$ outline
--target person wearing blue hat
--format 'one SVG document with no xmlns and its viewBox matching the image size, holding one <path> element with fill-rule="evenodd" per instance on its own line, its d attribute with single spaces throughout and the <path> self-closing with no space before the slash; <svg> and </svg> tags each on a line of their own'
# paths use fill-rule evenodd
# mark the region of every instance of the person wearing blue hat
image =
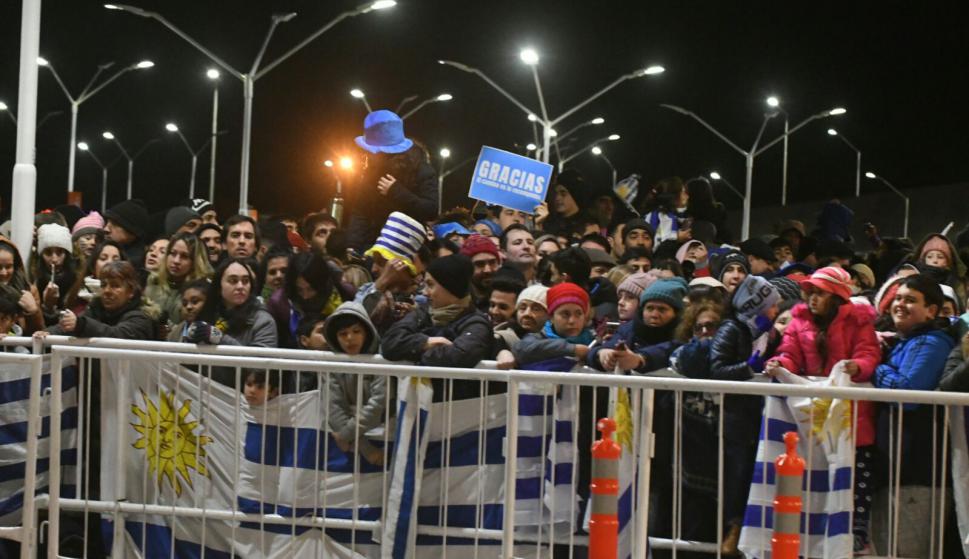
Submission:
<svg viewBox="0 0 969 559">
<path fill-rule="evenodd" d="M 458 222 L 447 222 L 434 225 L 432 228 L 435 238 L 448 240 L 454 243 L 459 247 L 463 245 L 464 238 L 474 233 Z"/>
<path fill-rule="evenodd" d="M 360 251 L 370 246 L 392 211 L 399 211 L 421 222 L 433 221 L 437 216 L 438 186 L 436 172 L 430 164 L 427 152 L 420 144 L 405 136 L 403 120 L 390 110 L 378 110 L 368 114 L 364 121 L 364 134 L 355 138 L 355 143 L 362 151 L 354 165 L 355 181 L 347 190 L 349 218 L 347 228 L 348 245 Z"/>
</svg>

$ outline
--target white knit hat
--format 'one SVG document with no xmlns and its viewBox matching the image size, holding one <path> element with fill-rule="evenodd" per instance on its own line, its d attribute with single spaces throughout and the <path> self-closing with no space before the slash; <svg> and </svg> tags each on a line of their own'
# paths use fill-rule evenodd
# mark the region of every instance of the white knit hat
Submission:
<svg viewBox="0 0 969 559">
<path fill-rule="evenodd" d="M 68 254 L 72 254 L 72 239 L 70 230 L 67 227 L 54 223 L 39 226 L 37 233 L 37 249 L 39 254 L 43 254 L 44 250 L 51 247 L 56 247 L 63 248 Z"/>
<path fill-rule="evenodd" d="M 547 293 L 549 288 L 541 284 L 537 284 L 525 288 L 519 295 L 516 304 L 519 304 L 523 301 L 529 301 L 537 303 L 547 309 Z"/>
</svg>

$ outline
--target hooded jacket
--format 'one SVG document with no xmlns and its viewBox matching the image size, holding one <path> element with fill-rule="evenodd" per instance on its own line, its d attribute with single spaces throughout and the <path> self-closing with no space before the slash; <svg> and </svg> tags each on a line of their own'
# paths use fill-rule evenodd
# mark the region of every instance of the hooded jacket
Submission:
<svg viewBox="0 0 969 559">
<path fill-rule="evenodd" d="M 362 375 L 342 373 L 330 373 L 329 378 L 329 428 L 344 441 L 356 441 L 358 432 L 361 436 L 371 429 L 383 423 L 387 400 L 387 376 Z M 378 352 L 380 343 L 379 335 L 362 305 L 352 302 L 345 302 L 324 323 L 324 336 L 329 346 L 334 352 L 343 353 L 337 336 L 336 319 L 343 316 L 352 316 L 358 319 L 367 331 L 369 340 L 365 347 L 361 349 L 361 354 L 374 354 Z M 357 400 L 359 378 L 363 381 L 360 390 L 360 401 Z M 369 446 L 364 439 L 360 440 L 360 447 Z"/>
<path fill-rule="evenodd" d="M 802 302 L 792 309 L 792 319 L 785 332 L 775 358 L 787 369 L 796 374 L 815 376 L 829 376 L 834 365 L 839 361 L 850 359 L 858 364 L 859 371 L 851 380 L 855 382 L 868 382 L 881 359 L 881 351 L 874 327 L 875 313 L 873 307 L 866 305 L 856 305 L 849 302 L 840 306 L 834 318 L 827 328 L 824 343 L 827 348 L 827 355 L 823 356 L 819 353 L 816 340 L 820 332 L 807 305 Z M 858 447 L 874 444 L 875 430 L 875 410 L 872 402 L 858 402 Z"/>
<path fill-rule="evenodd" d="M 674 332 L 679 320 L 679 314 L 665 326 L 659 327 L 649 327 L 643 321 L 641 312 L 637 312 L 633 319 L 622 324 L 611 338 L 603 343 L 592 348 L 587 356 L 587 364 L 595 369 L 604 370 L 598 358 L 598 352 L 603 349 L 615 349 L 620 342 L 624 342 L 627 347 L 644 358 L 644 365 L 632 372 L 643 374 L 669 367 L 669 358 L 675 349 L 682 344 L 674 339 Z"/>
</svg>

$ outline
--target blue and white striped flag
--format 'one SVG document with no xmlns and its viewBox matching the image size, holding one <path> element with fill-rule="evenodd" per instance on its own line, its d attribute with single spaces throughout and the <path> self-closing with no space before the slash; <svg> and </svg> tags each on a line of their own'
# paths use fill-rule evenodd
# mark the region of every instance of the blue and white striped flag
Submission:
<svg viewBox="0 0 969 559">
<path fill-rule="evenodd" d="M 854 458 L 854 446 L 852 440 L 852 416 L 850 403 L 839 399 L 766 397 L 757 454 L 739 546 L 748 557 L 769 557 L 773 522 L 773 500 L 775 496 L 775 459 L 786 450 L 782 435 L 792 430 L 799 434 L 798 454 L 806 460 L 803 488 L 803 508 L 801 518 L 801 556 L 832 558 L 851 557 L 853 553 L 853 537 L 851 523 L 853 503 L 852 473 Z M 817 384 L 824 385 L 841 381 L 840 376 L 832 371 L 832 376 Z"/>
<path fill-rule="evenodd" d="M 26 452 L 28 408 L 30 393 L 30 367 L 19 364 L 0 364 L 0 526 L 19 526 L 22 511 Z M 78 415 L 77 398 L 77 366 L 66 363 L 62 370 L 61 459 L 61 496 L 68 498 L 75 497 L 77 454 L 77 419 Z M 41 394 L 42 425 L 37 447 L 37 493 L 48 492 L 49 444 L 50 425 L 49 408 L 49 395 L 44 393 L 51 387 L 50 358 L 45 356 L 43 362 Z"/>
</svg>

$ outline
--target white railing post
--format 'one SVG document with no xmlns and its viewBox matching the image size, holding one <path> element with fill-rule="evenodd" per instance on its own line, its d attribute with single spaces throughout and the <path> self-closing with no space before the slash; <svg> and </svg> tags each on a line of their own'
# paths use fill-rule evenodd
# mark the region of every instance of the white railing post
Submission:
<svg viewBox="0 0 969 559">
<path fill-rule="evenodd" d="M 519 398 L 519 381 L 509 378 L 507 386 L 505 474 L 504 486 L 505 492 L 503 515 L 503 545 L 502 558 L 507 559 L 514 559 L 515 502 L 516 498 L 518 420 Z"/>
</svg>

